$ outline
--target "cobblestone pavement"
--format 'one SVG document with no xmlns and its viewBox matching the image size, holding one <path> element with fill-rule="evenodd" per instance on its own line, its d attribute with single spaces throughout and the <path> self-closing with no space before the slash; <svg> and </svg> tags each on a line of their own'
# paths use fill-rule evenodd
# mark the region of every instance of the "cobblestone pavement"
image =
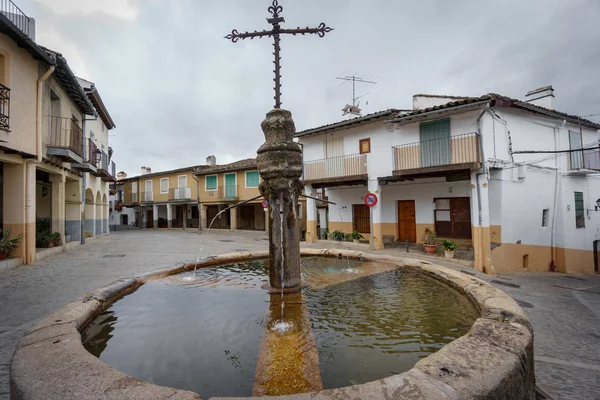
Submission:
<svg viewBox="0 0 600 400">
<path fill-rule="evenodd" d="M 118 279 L 196 260 L 200 246 L 204 242 L 204 256 L 228 252 L 265 250 L 269 247 L 263 232 L 235 232 L 215 231 L 209 235 L 199 235 L 194 231 L 128 231 L 111 234 L 68 252 L 55 255 L 38 263 L 0 272 L 0 400 L 8 400 L 8 374 L 10 358 L 17 342 L 26 329 L 38 319 L 94 289 L 108 284 Z M 531 318 L 535 333 L 535 360 L 538 385 L 554 399 L 600 399 L 600 276 L 568 276 L 563 274 L 514 272 L 494 277 L 478 274 L 468 267 L 435 258 L 437 264 L 472 273 L 500 288 L 520 302 Z M 400 248 L 379 252 L 385 254 L 407 256 Z M 367 251 L 367 245 L 343 244 L 345 248 Z M 332 247 L 332 241 L 303 246 L 319 248 Z M 408 256 L 433 261 L 430 257 L 412 251 Z"/>
</svg>

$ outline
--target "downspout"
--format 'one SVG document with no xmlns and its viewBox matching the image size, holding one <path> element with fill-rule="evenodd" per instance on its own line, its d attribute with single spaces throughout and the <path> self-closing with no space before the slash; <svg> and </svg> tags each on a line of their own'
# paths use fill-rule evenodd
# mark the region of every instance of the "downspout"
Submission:
<svg viewBox="0 0 600 400">
<path fill-rule="evenodd" d="M 43 145 L 42 144 L 42 104 L 43 84 L 54 71 L 56 66 L 51 65 L 49 69 L 38 79 L 37 94 L 37 104 L 36 129 L 37 151 L 37 162 L 42 162 L 43 157 L 42 152 Z"/>
<path fill-rule="evenodd" d="M 556 261 L 555 236 L 555 220 L 557 213 L 557 200 L 558 194 L 559 176 L 558 153 L 555 153 L 555 184 L 554 191 L 553 208 L 553 212 L 551 230 L 551 261 L 549 267 L 549 271 L 554 272 L 556 269 Z M 560 132 L 567 122 L 566 120 L 563 120 L 562 123 L 557 125 L 553 127 L 554 133 L 554 143 L 555 151 L 558 151 L 558 142 L 557 137 Z"/>
<path fill-rule="evenodd" d="M 83 173 L 81 183 L 81 204 L 82 204 L 80 212 L 81 213 L 80 224 L 80 231 L 81 229 L 80 238 L 80 242 L 82 245 L 85 244 L 85 218 L 86 196 L 86 173 Z M 83 153 L 85 156 L 86 138 L 86 121 L 85 114 L 82 119 L 82 129 L 83 133 L 82 148 Z M 89 148 L 88 150 L 88 159 L 89 157 Z"/>
<path fill-rule="evenodd" d="M 482 269 L 484 273 L 486 272 L 484 263 L 483 252 L 483 229 L 482 225 L 483 221 L 482 214 L 482 205 L 480 185 L 480 176 L 486 174 L 487 174 L 487 164 L 486 159 L 484 154 L 483 137 L 481 133 L 481 119 L 485 113 L 490 112 L 490 103 L 488 102 L 485 108 L 476 120 L 477 124 L 477 129 L 479 137 L 480 150 L 480 154 L 482 162 L 482 170 L 476 173 L 476 186 L 478 205 L 478 224 L 480 228 L 479 231 L 479 242 L 481 246 L 480 252 Z"/>
<path fill-rule="evenodd" d="M 200 202 L 199 189 L 199 181 L 196 177 L 196 175 L 192 173 L 192 178 L 196 181 L 197 191 L 197 205 L 198 211 L 199 223 L 198 232 L 201 233 L 202 229 L 202 219 Z"/>
</svg>

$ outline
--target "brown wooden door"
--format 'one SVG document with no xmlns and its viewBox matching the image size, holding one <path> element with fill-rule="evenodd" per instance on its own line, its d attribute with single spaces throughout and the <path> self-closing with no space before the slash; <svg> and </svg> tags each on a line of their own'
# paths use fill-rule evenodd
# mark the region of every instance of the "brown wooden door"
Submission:
<svg viewBox="0 0 600 400">
<path fill-rule="evenodd" d="M 363 204 L 359 204 L 357 205 L 353 205 L 353 230 L 362 233 L 370 233 L 370 212 L 369 207 Z"/>
<path fill-rule="evenodd" d="M 417 239 L 416 236 L 416 228 L 415 205 L 415 200 L 410 200 L 408 201 L 398 201 L 398 241 L 406 241 L 408 236 L 408 242 L 415 243 Z"/>
<path fill-rule="evenodd" d="M 470 239 L 472 235 L 471 225 L 471 221 L 470 198 L 467 197 L 463 198 L 451 198 L 452 231 L 453 238 L 459 238 Z"/>
<path fill-rule="evenodd" d="M 153 221 L 154 221 L 153 214 L 153 209 L 149 209 L 147 213 L 147 227 L 150 229 L 154 228 Z"/>
</svg>

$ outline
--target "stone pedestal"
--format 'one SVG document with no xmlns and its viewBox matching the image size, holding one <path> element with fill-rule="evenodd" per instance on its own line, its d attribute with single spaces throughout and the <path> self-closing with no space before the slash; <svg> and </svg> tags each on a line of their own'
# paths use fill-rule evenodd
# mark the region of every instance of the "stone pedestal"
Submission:
<svg viewBox="0 0 600 400">
<path fill-rule="evenodd" d="M 291 113 L 285 110 L 275 109 L 268 113 L 266 118 L 262 123 L 262 127 L 266 141 L 259 149 L 257 153 L 257 165 L 262 181 L 259 187 L 260 192 L 269 202 L 269 248 L 270 286 L 272 291 L 296 292 L 300 290 L 300 235 L 296 210 L 301 189 L 300 178 L 302 174 L 302 155 L 300 147 L 293 140 L 295 128 Z"/>
</svg>

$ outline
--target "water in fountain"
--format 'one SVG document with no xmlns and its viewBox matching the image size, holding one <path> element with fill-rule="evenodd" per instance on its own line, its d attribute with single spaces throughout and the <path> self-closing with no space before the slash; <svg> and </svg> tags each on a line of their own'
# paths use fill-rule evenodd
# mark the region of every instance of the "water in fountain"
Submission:
<svg viewBox="0 0 600 400">
<path fill-rule="evenodd" d="M 350 260 L 348 256 L 346 256 L 347 260 L 347 268 L 345 271 L 349 273 L 358 273 L 358 271 L 350 266 Z M 339 212 L 340 217 L 340 221 L 343 225 L 343 218 L 341 210 L 341 206 L 338 204 L 336 204 L 336 206 Z M 343 245 L 345 250 L 348 250 L 348 246 L 347 243 L 343 243 L 345 244 Z"/>
<path fill-rule="evenodd" d="M 279 211 L 280 219 L 280 227 L 281 263 L 281 281 L 282 285 L 281 292 L 281 317 L 280 322 L 276 323 L 271 329 L 276 332 L 282 334 L 288 331 L 292 324 L 285 322 L 284 317 L 284 311 L 285 305 L 284 296 L 285 286 L 284 269 L 285 259 L 283 237 L 284 204 L 283 191 L 280 195 L 279 203 L 280 203 Z"/>
</svg>

